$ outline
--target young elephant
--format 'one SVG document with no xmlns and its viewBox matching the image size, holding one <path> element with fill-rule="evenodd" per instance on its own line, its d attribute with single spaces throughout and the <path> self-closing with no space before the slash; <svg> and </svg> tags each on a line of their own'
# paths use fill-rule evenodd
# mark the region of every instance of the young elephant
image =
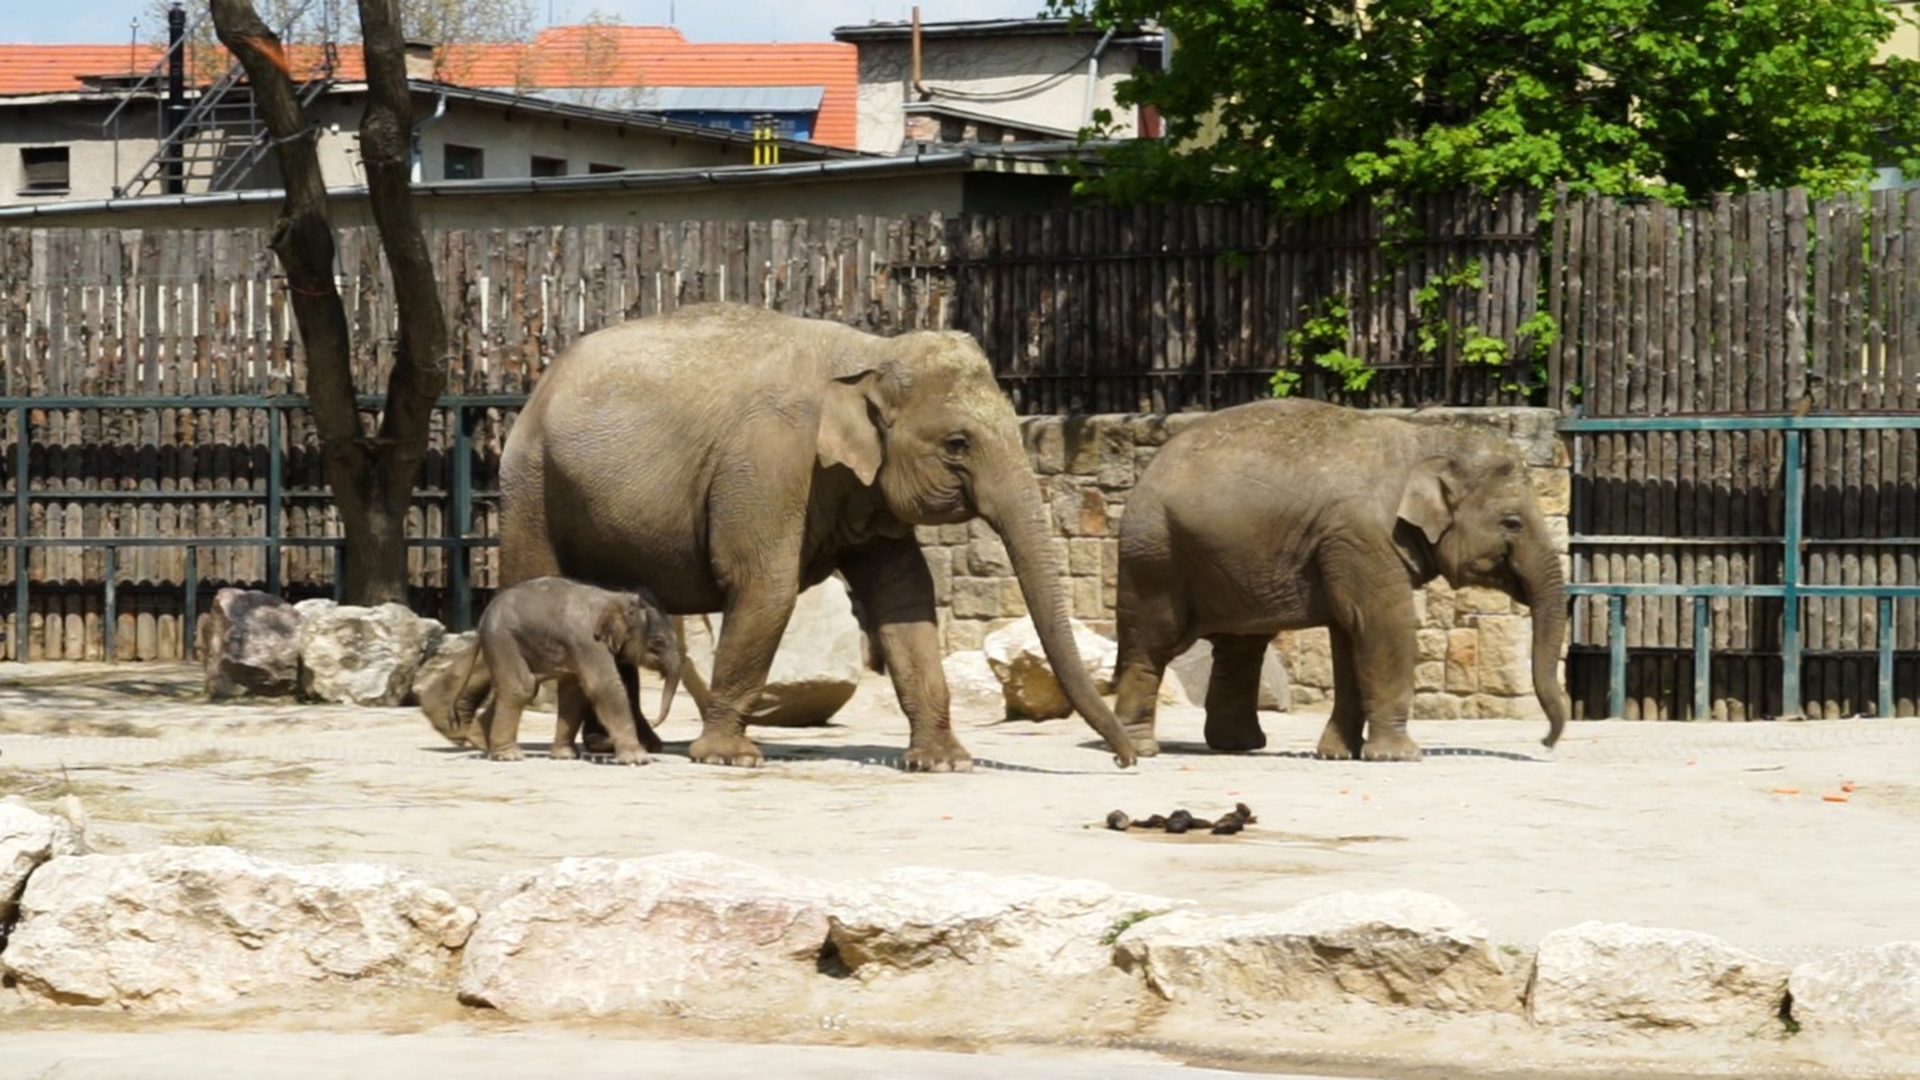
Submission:
<svg viewBox="0 0 1920 1080">
<path fill-rule="evenodd" d="M 1201 637 L 1213 644 L 1212 675 L 1206 696 L 1205 740 L 1215 750 L 1249 751 L 1266 745 L 1255 712 L 1259 673 L 1269 641 L 1281 629 L 1329 628 L 1335 687 L 1332 716 L 1317 746 L 1318 757 L 1414 761 L 1422 752 L 1406 733 L 1417 654 L 1413 590 L 1440 576 L 1453 585 L 1496 588 L 1531 606 L 1534 621 L 1532 667 L 1536 694 L 1551 724 L 1544 745 L 1554 746 L 1571 712 L 1555 671 L 1568 618 L 1559 556 L 1531 490 L 1527 466 L 1508 445 L 1483 433 L 1451 425 L 1416 423 L 1298 399 L 1247 404 L 1212 414 L 1168 441 L 1142 474 L 1128 500 L 1120 528 L 1117 603 L 1117 712 L 1141 754 L 1156 753 L 1153 729 L 1157 689 L 1168 663 Z"/>
<path fill-rule="evenodd" d="M 622 671 L 646 667 L 659 671 L 665 679 L 659 713 L 663 719 L 670 707 L 680 677 L 681 655 L 670 619 L 645 592 L 616 592 L 558 577 L 539 577 L 501 591 L 488 606 L 478 625 L 478 644 L 454 709 L 456 724 L 468 725 L 491 688 L 493 699 L 478 715 L 478 729 L 490 759 L 519 760 L 518 731 L 522 712 L 533 697 L 540 679 L 559 678 L 559 714 L 552 749 L 554 759 L 569 758 L 588 704 L 607 725 L 618 764 L 644 764 L 661 743 L 637 708 L 628 706 L 635 688 L 625 681 Z"/>
</svg>

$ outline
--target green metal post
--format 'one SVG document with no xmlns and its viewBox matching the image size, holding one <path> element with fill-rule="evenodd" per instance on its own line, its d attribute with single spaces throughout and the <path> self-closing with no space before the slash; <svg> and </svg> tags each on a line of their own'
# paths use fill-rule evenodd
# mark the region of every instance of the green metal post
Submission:
<svg viewBox="0 0 1920 1080">
<path fill-rule="evenodd" d="M 448 539 L 453 541 L 448 550 L 450 565 L 449 585 L 452 592 L 454 632 L 464 632 L 472 627 L 470 546 L 467 541 L 472 515 L 472 470 L 471 425 L 469 408 L 458 404 L 454 408 L 454 456 L 452 473 L 451 510 Z"/>
<path fill-rule="evenodd" d="M 1694 645 L 1694 720 L 1705 720 L 1710 718 L 1711 706 L 1711 651 L 1710 598 L 1696 597 L 1694 601 L 1693 621 Z"/>
<path fill-rule="evenodd" d="M 15 618 L 12 643 L 13 660 L 24 662 L 28 659 L 27 645 L 30 601 L 29 578 L 30 567 L 29 548 L 23 543 L 30 534 L 30 437 L 28 408 L 23 405 L 15 408 L 16 447 L 13 475 L 15 501 L 14 560 L 15 584 Z"/>
<path fill-rule="evenodd" d="M 267 478 L 265 530 L 268 537 L 266 567 L 266 592 L 276 596 L 280 594 L 281 559 L 280 554 L 281 524 L 282 448 L 281 427 L 282 413 L 278 405 L 268 404 L 268 428 L 269 470 Z"/>
<path fill-rule="evenodd" d="M 1608 597 L 1609 631 L 1609 681 L 1608 704 L 1609 718 L 1616 719 L 1624 718 L 1626 693 L 1627 647 L 1623 596 L 1616 595 Z"/>
<path fill-rule="evenodd" d="M 1800 592 L 1805 483 L 1802 468 L 1802 436 L 1799 430 L 1788 430 L 1785 434 L 1785 517 L 1782 580 L 1783 591 L 1781 655 L 1782 659 L 1781 692 L 1781 709 L 1784 716 L 1802 715 L 1801 676 L 1802 653 L 1800 619 Z"/>
<path fill-rule="evenodd" d="M 104 578 L 103 644 L 104 660 L 111 663 L 117 659 L 116 644 L 117 602 L 116 588 L 117 582 L 117 548 L 110 544 L 104 547 Z"/>
<path fill-rule="evenodd" d="M 1877 631 L 1878 653 L 1878 717 L 1885 719 L 1892 718 L 1894 714 L 1894 634 L 1893 611 L 1894 601 L 1892 597 L 1881 597 L 1878 606 Z"/>
<path fill-rule="evenodd" d="M 184 601 L 185 621 L 182 638 L 184 656 L 189 660 L 196 659 L 195 653 L 198 607 L 197 600 L 198 586 L 197 547 L 190 544 L 185 547 L 184 576 L 185 597 Z"/>
</svg>

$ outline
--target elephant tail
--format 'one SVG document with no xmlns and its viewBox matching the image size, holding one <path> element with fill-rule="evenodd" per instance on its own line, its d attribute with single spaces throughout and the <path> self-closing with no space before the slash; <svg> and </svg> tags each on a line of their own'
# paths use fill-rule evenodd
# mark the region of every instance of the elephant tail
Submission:
<svg viewBox="0 0 1920 1080">
<path fill-rule="evenodd" d="M 491 671 L 477 642 L 467 661 L 466 672 L 451 703 L 451 724 L 456 732 L 466 732 L 475 725 L 479 708 L 490 692 L 492 685 Z"/>
</svg>

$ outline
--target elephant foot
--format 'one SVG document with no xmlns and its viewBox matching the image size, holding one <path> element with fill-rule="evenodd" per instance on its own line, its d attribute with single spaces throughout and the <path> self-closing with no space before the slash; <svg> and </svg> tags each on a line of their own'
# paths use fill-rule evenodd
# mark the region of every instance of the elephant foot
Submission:
<svg viewBox="0 0 1920 1080">
<path fill-rule="evenodd" d="M 932 747 L 909 747 L 904 755 L 905 767 L 909 772 L 971 772 L 974 764 L 970 754 L 954 740 L 945 745 Z"/>
<path fill-rule="evenodd" d="M 519 746 L 511 746 L 504 748 L 489 751 L 488 756 L 489 760 L 505 762 L 515 762 L 523 760 L 524 754 Z"/>
<path fill-rule="evenodd" d="M 1323 731 L 1315 750 L 1315 757 L 1322 760 L 1351 760 L 1358 756 L 1356 752 L 1357 748 L 1349 743 L 1337 724 L 1330 721 Z"/>
<path fill-rule="evenodd" d="M 759 767 L 763 761 L 763 756 L 757 745 L 743 735 L 735 734 L 702 734 L 689 746 L 689 755 L 695 763 L 741 767 Z"/>
<path fill-rule="evenodd" d="M 613 759 L 616 765 L 635 766 L 642 766 L 650 764 L 652 759 L 648 753 L 643 749 L 637 747 L 627 751 L 616 751 Z"/>
<path fill-rule="evenodd" d="M 1155 729 L 1152 725 L 1128 725 L 1125 730 L 1134 747 L 1137 757 L 1151 757 L 1159 755 L 1160 748 L 1154 733 Z"/>
<path fill-rule="evenodd" d="M 1371 738 L 1363 746 L 1361 756 L 1363 760 L 1409 762 L 1422 760 L 1423 754 L 1422 749 L 1403 733 L 1397 732 Z"/>
<path fill-rule="evenodd" d="M 549 759 L 558 761 L 575 760 L 577 755 L 574 745 L 570 744 L 555 744 L 550 748 Z"/>
<path fill-rule="evenodd" d="M 1242 721 L 1216 723 L 1210 721 L 1204 726 L 1204 739 L 1210 749 L 1221 752 L 1240 753 L 1253 752 L 1264 748 L 1267 744 L 1267 739 L 1256 718 Z"/>
</svg>

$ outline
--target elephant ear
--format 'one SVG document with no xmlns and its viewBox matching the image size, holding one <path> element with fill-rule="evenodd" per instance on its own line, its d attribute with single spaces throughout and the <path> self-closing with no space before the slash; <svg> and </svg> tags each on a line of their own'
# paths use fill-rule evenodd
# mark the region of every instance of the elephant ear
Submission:
<svg viewBox="0 0 1920 1080">
<path fill-rule="evenodd" d="M 879 373 L 870 369 L 853 375 L 836 378 L 829 383 L 821 404 L 817 444 L 818 461 L 824 466 L 843 465 L 852 470 L 864 485 L 872 485 L 884 457 L 880 428 L 873 417 L 874 393 Z"/>
<path fill-rule="evenodd" d="M 1420 529 L 1429 543 L 1436 543 L 1452 523 L 1458 483 L 1452 461 L 1444 455 L 1424 458 L 1413 467 L 1403 488 L 1397 512 L 1397 517 Z"/>
<path fill-rule="evenodd" d="M 616 600 L 604 604 L 594 626 L 594 641 L 616 653 L 621 650 L 630 631 L 630 606 L 627 602 Z"/>
</svg>

